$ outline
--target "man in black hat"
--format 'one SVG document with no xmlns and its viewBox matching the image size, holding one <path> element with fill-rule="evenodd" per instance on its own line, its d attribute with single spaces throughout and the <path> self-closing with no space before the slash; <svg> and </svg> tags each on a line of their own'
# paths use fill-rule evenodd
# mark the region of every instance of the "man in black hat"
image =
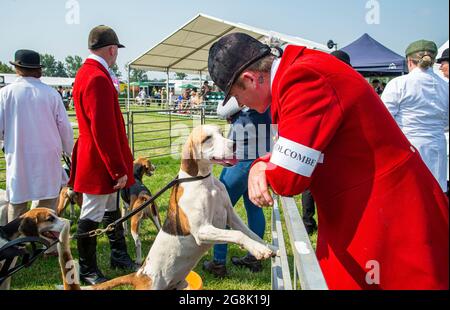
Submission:
<svg viewBox="0 0 450 310">
<path fill-rule="evenodd" d="M 437 61 L 438 64 L 440 64 L 440 69 L 445 77 L 448 79 L 449 77 L 449 48 L 448 48 L 446 49 L 445 49 L 442 55 Z"/>
<path fill-rule="evenodd" d="M 27 211 L 27 205 L 29 201 L 39 201 L 37 207 L 45 207 L 56 210 L 56 202 L 61 186 L 67 183 L 67 177 L 63 174 L 60 160 L 62 151 L 71 154 L 73 145 L 73 131 L 60 96 L 56 90 L 41 82 L 42 66 L 40 62 L 40 56 L 36 51 L 22 49 L 16 52 L 14 61 L 10 62 L 15 68 L 18 78 L 15 82 L 5 87 L 0 90 L 0 140 L 4 140 L 4 150 L 6 161 L 6 195 L 9 202 L 8 221 L 12 221 Z"/>
<path fill-rule="evenodd" d="M 101 25 L 91 30 L 88 44 L 91 54 L 77 73 L 73 90 L 73 98 L 76 111 L 80 135 L 73 152 L 70 182 L 76 192 L 83 193 L 83 203 L 78 226 L 77 234 L 81 235 L 87 232 L 97 229 L 103 220 L 104 227 L 121 217 L 120 211 L 116 206 L 118 197 L 117 191 L 134 183 L 133 172 L 133 159 L 128 143 L 123 119 L 118 100 L 118 93 L 114 85 L 110 68 L 115 64 L 118 54 L 118 49 L 124 47 L 119 41 L 115 31 L 109 27 Z M 77 238 L 80 269 L 80 280 L 88 284 L 95 284 L 107 281 L 97 265 L 96 250 L 96 237 Z M 118 225 L 114 231 L 107 233 L 110 242 L 111 252 L 110 263 L 112 268 L 118 268 L 132 270 L 136 268 L 128 254 L 122 225 Z"/>
<path fill-rule="evenodd" d="M 319 232 L 317 244 L 317 256 L 329 289 L 448 289 L 449 242 L 448 237 L 448 200 L 415 149 L 404 135 L 377 95 L 362 76 L 343 62 L 328 54 L 300 46 L 287 45 L 281 57 L 268 46 L 243 33 L 231 33 L 213 44 L 209 52 L 208 68 L 211 78 L 225 93 L 225 105 L 230 97 L 235 97 L 241 106 L 246 106 L 261 113 L 271 107 L 272 121 L 278 125 L 278 139 L 272 153 L 257 159 L 251 168 L 248 179 L 249 198 L 259 207 L 273 205 L 273 199 L 269 192 L 269 185 L 278 195 L 293 196 L 310 189 L 317 203 L 319 218 Z M 379 267 L 375 273 L 378 280 L 370 281 L 373 262 Z M 411 248 L 417 250 L 411 256 Z"/>
<path fill-rule="evenodd" d="M 334 51 L 330 54 L 344 62 L 350 66 L 352 66 L 351 63 L 350 55 L 344 51 L 340 50 L 336 50 L 338 51 Z"/>
</svg>

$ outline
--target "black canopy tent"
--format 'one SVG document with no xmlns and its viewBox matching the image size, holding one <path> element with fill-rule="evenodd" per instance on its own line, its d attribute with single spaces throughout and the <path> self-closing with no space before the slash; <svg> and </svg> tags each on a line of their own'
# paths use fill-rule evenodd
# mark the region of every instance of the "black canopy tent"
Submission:
<svg viewBox="0 0 450 310">
<path fill-rule="evenodd" d="M 341 49 L 350 55 L 352 66 L 364 76 L 398 76 L 407 73 L 405 58 L 392 51 L 374 39 L 366 33 L 358 39 L 349 45 Z"/>
</svg>

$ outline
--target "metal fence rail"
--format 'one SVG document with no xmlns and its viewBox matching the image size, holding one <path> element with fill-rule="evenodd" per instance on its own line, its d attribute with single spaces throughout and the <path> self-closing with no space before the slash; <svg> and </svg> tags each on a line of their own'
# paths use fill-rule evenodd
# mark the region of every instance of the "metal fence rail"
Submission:
<svg viewBox="0 0 450 310">
<path fill-rule="evenodd" d="M 147 156 L 151 158 L 155 158 L 179 154 L 182 146 L 189 135 L 190 132 L 196 125 L 205 124 L 205 108 L 196 108 L 182 109 L 178 108 L 176 109 L 166 109 L 154 110 L 132 111 L 129 114 L 129 118 L 130 146 L 134 157 L 143 156 Z"/>
<path fill-rule="evenodd" d="M 302 290 L 327 290 L 328 288 L 313 248 L 294 199 L 290 197 L 279 197 L 274 205 L 272 216 L 272 233 L 274 244 L 279 247 L 281 254 L 280 260 L 274 259 L 272 265 L 272 289 L 297 289 L 297 276 Z M 291 279 L 290 271 L 287 260 L 287 256 L 285 247 L 281 222 L 279 211 L 279 201 L 281 205 L 293 255 L 293 282 Z"/>
<path fill-rule="evenodd" d="M 271 272 L 272 288 L 274 290 L 292 290 L 292 282 L 290 273 L 289 268 L 288 258 L 286 250 L 285 240 L 284 239 L 282 225 L 278 203 L 278 197 L 276 196 L 272 198 L 274 198 L 274 203 L 272 211 L 272 221 L 271 219 L 272 227 L 272 243 L 275 247 L 279 249 L 281 255 L 272 258 L 272 274 Z"/>
<path fill-rule="evenodd" d="M 181 108 L 177 103 L 164 100 L 153 99 L 146 105 L 138 105 L 135 99 L 131 99 L 129 106 L 126 100 L 120 98 L 119 103 L 121 107 L 126 129 L 127 136 L 134 156 L 140 155 L 149 156 L 154 158 L 174 155 L 178 153 L 170 150 L 180 147 L 181 143 L 172 143 L 178 139 L 187 138 L 186 134 L 177 135 L 173 134 L 173 128 L 178 125 L 185 123 L 190 123 L 189 126 L 185 126 L 186 129 L 191 129 L 196 125 L 204 124 L 210 121 L 216 121 L 217 117 L 216 112 L 217 102 L 205 102 L 201 105 L 195 108 Z M 3 155 L 0 159 L 0 188 L 5 188 L 6 176 L 6 164 Z M 78 125 L 75 112 L 72 110 L 67 112 L 74 131 L 74 138 L 77 139 L 79 134 L 78 129 Z M 162 145 L 163 141 L 168 142 Z"/>
</svg>

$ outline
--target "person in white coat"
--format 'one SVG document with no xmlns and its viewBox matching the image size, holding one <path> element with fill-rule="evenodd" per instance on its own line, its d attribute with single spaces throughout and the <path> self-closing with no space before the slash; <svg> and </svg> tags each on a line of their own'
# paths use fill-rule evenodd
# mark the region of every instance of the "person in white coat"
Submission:
<svg viewBox="0 0 450 310">
<path fill-rule="evenodd" d="M 38 200 L 38 206 L 55 209 L 57 199 L 61 186 L 67 182 L 68 178 L 61 165 L 61 155 L 63 151 L 71 155 L 73 144 L 73 131 L 61 98 L 57 91 L 40 81 L 42 70 L 39 53 L 29 50 L 18 50 L 15 54 L 15 61 L 10 63 L 14 65 L 19 76 L 16 81 L 0 90 L 0 140 L 4 140 L 4 151 L 6 162 L 6 197 L 9 202 L 8 213 L 8 221 L 12 221 L 25 212 L 29 201 Z"/>
<path fill-rule="evenodd" d="M 381 98 L 410 142 L 417 148 L 426 164 L 439 183 L 443 191 L 447 193 L 447 155 L 445 131 L 449 123 L 449 91 L 448 84 L 433 71 L 433 65 L 436 59 L 438 49 L 434 42 L 422 40 L 413 43 L 407 48 L 406 52 L 409 74 L 394 79 L 387 85 Z"/>
</svg>

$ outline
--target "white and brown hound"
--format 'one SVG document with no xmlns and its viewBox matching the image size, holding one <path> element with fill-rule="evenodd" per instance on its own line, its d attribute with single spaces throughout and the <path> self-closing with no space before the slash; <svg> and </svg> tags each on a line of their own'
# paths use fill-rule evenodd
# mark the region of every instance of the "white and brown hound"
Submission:
<svg viewBox="0 0 450 310">
<path fill-rule="evenodd" d="M 58 216 L 62 216 L 62 215 L 64 211 L 70 203 L 70 216 L 73 217 L 75 213 L 74 210 L 74 206 L 77 205 L 81 210 L 82 202 L 82 194 L 74 191 L 71 187 L 65 186 L 61 188 L 57 204 L 57 211 L 56 211 Z"/>
<path fill-rule="evenodd" d="M 229 166 L 235 163 L 233 159 L 233 142 L 223 137 L 221 131 L 217 126 L 205 125 L 194 129 L 183 148 L 183 155 L 179 177 L 183 178 L 201 176 L 209 176 L 201 180 L 179 184 L 172 188 L 167 218 L 156 238 L 142 267 L 135 273 L 120 277 L 86 289 L 104 290 L 123 285 L 132 285 L 136 289 L 184 289 L 188 288 L 185 278 L 196 265 L 204 254 L 215 243 L 235 243 L 246 249 L 258 259 L 266 259 L 275 255 L 276 250 L 269 246 L 248 228 L 234 211 L 229 197 L 224 185 L 211 175 L 213 163 Z M 227 224 L 232 230 L 225 229 Z"/>
<path fill-rule="evenodd" d="M 155 170 L 155 166 L 148 159 L 140 157 L 134 161 L 133 167 L 135 182 L 131 187 L 121 190 L 121 198 L 127 206 L 124 208 L 131 212 L 153 197 L 149 189 L 144 185 L 142 180 L 144 175 L 152 176 Z M 156 227 L 158 231 L 161 229 L 161 222 L 158 208 L 156 202 L 152 202 L 147 208 L 131 217 L 131 233 L 135 243 L 136 257 L 135 263 L 141 266 L 142 258 L 141 241 L 139 235 L 140 224 L 142 219 L 150 218 Z"/>
<path fill-rule="evenodd" d="M 8 242 L 22 236 L 28 236 L 40 237 L 51 243 L 59 239 L 58 247 L 59 261 L 65 290 L 75 290 L 80 289 L 75 265 L 71 255 L 69 239 L 70 227 L 70 223 L 68 220 L 58 217 L 54 211 L 46 208 L 36 208 L 27 212 L 15 220 L 1 227 L 3 238 L 0 238 L 0 248 Z M 9 289 L 10 283 L 10 277 L 2 285 L 2 289 Z M 14 268 L 15 262 L 9 268 Z M 0 262 L 0 268 L 3 263 L 4 262 Z"/>
</svg>

